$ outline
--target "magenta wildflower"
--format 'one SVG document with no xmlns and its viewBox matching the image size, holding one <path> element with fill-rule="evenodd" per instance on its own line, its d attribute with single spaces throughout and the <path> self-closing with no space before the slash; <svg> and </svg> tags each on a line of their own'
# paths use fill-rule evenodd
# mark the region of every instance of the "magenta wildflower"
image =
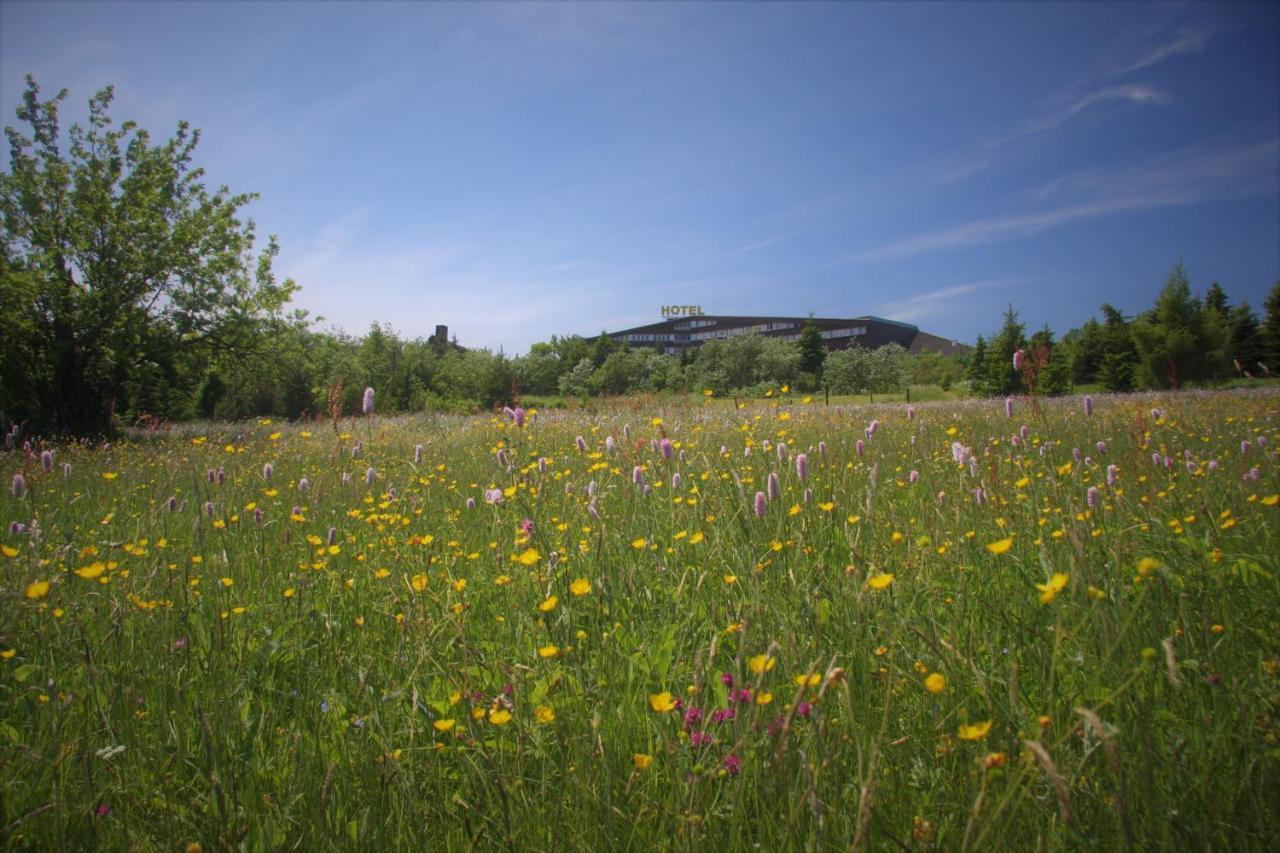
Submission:
<svg viewBox="0 0 1280 853">
<path fill-rule="evenodd" d="M 711 735 L 705 731 L 695 731 L 690 734 L 690 745 L 696 748 L 706 746 L 712 743 L 713 739 Z"/>
<path fill-rule="evenodd" d="M 1091 417 L 1093 410 L 1093 403 L 1091 395 L 1084 395 L 1083 402 L 1084 410 L 1086 417 Z"/>
<path fill-rule="evenodd" d="M 767 495 L 770 500 L 777 500 L 780 496 L 780 483 L 779 478 L 776 472 L 771 472 L 767 479 Z"/>
<path fill-rule="evenodd" d="M 471 510 L 475 509 L 476 503 L 474 497 L 468 497 L 465 503 L 466 509 Z"/>
<path fill-rule="evenodd" d="M 766 500 L 764 492 L 757 491 L 754 498 L 754 513 L 757 518 L 763 518 L 766 513 Z"/>
<path fill-rule="evenodd" d="M 363 394 L 362 403 L 362 410 L 364 415 L 369 415 L 374 412 L 375 394 L 373 387 L 366 387 Z"/>
<path fill-rule="evenodd" d="M 723 761 L 725 771 L 731 776 L 739 774 L 741 770 L 741 761 L 735 754 L 728 754 Z"/>
<path fill-rule="evenodd" d="M 703 713 L 701 709 L 696 707 L 691 706 L 685 711 L 683 719 L 683 726 L 686 731 L 696 727 L 703 717 Z"/>
<path fill-rule="evenodd" d="M 376 475 L 376 471 L 374 467 L 370 466 L 365 473 L 365 482 L 367 486 L 373 485 Z"/>
<path fill-rule="evenodd" d="M 1086 497 L 1087 505 L 1091 508 L 1096 508 L 1100 501 L 1100 493 L 1096 486 L 1090 486 L 1087 492 Z"/>
<path fill-rule="evenodd" d="M 1106 481 L 1108 486 L 1114 486 L 1115 483 L 1118 477 L 1118 467 L 1114 464 L 1112 464 L 1107 466 L 1106 475 Z"/>
<path fill-rule="evenodd" d="M 1108 449 L 1108 446 L 1105 441 L 1098 440 L 1100 441 L 1096 442 L 1095 448 L 1099 455 L 1105 455 Z"/>
<path fill-rule="evenodd" d="M 673 491 L 676 491 L 680 489 L 682 481 L 681 475 L 678 471 L 672 474 L 671 482 Z"/>
<path fill-rule="evenodd" d="M 865 451 L 865 444 L 862 439 L 858 439 L 855 444 L 855 451 L 858 456 L 862 456 Z"/>
<path fill-rule="evenodd" d="M 262 476 L 264 480 L 269 481 L 272 479 L 274 471 L 273 464 L 269 462 L 263 465 Z"/>
<path fill-rule="evenodd" d="M 305 494 L 309 491 L 311 484 L 310 479 L 305 476 L 299 479 L 298 484 L 299 491 Z"/>
<path fill-rule="evenodd" d="M 527 517 L 520 522 L 520 531 L 526 535 L 532 535 L 534 528 L 533 520 Z"/>
<path fill-rule="evenodd" d="M 666 460 L 671 460 L 673 453 L 673 448 L 671 440 L 665 437 L 660 441 L 659 446 L 661 453 Z"/>
<path fill-rule="evenodd" d="M 54 460 L 54 455 L 52 450 L 43 450 L 41 456 L 41 463 L 42 469 L 46 472 L 52 471 Z"/>
<path fill-rule="evenodd" d="M 26 484 L 24 476 L 19 472 L 13 476 L 11 484 L 11 492 L 14 497 L 20 499 L 24 496 Z"/>
<path fill-rule="evenodd" d="M 336 543 L 337 533 L 336 527 L 331 526 L 328 530 L 327 537 L 327 545 L 332 546 Z"/>
<path fill-rule="evenodd" d="M 1022 348 L 1015 349 L 1012 359 L 1012 365 L 1014 370 L 1020 372 L 1022 371 L 1024 363 L 1024 352 Z"/>
<path fill-rule="evenodd" d="M 1014 406 L 1012 397 L 1007 397 L 1005 401 L 1005 411 L 1007 417 L 1012 418 L 1014 413 Z"/>
<path fill-rule="evenodd" d="M 722 684 L 731 689 L 734 684 L 734 679 L 731 673 L 727 672 L 723 672 L 720 676 L 720 680 Z"/>
<path fill-rule="evenodd" d="M 523 428 L 525 424 L 526 416 L 525 410 L 522 407 L 518 406 L 513 410 L 513 419 L 516 427 Z"/>
<path fill-rule="evenodd" d="M 800 480 L 806 480 L 808 473 L 808 462 L 806 454 L 801 453 L 796 455 L 795 460 L 795 464 L 797 476 Z"/>
<path fill-rule="evenodd" d="M 920 476 L 918 471 L 913 469 L 909 474 L 908 479 L 910 483 L 914 484 L 918 482 Z"/>
<path fill-rule="evenodd" d="M 632 484 L 643 487 L 645 484 L 644 468 L 638 465 L 633 467 L 632 478 Z"/>
</svg>

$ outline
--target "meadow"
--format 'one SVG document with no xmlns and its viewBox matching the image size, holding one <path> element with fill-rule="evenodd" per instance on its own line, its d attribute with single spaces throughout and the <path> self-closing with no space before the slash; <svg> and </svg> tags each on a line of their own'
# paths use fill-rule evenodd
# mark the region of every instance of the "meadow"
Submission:
<svg viewBox="0 0 1280 853">
<path fill-rule="evenodd" d="M 114 444 L 24 445 L 18 434 L 0 456 L 0 836 L 6 849 L 768 849 L 1277 849 L 1280 834 L 1280 394 L 1264 391 L 829 406 L 779 389 L 768 401 L 634 400 L 602 412 L 515 411 L 487 416 L 360 417 L 300 424 L 187 425 Z"/>
</svg>

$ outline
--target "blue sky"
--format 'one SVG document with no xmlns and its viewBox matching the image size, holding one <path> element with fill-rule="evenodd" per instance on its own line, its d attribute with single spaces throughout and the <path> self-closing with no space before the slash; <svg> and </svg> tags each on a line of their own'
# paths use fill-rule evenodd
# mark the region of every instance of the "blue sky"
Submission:
<svg viewBox="0 0 1280 853">
<path fill-rule="evenodd" d="M 184 118 L 204 132 L 197 156 L 211 183 L 262 194 L 249 210 L 261 234 L 276 233 L 283 244 L 276 271 L 302 285 L 297 305 L 354 334 L 381 320 L 408 336 L 428 335 L 441 322 L 465 344 L 519 353 L 554 333 L 589 333 L 655 321 L 661 304 L 697 304 L 710 313 L 891 317 L 964 341 L 995 329 L 1010 302 L 1033 330 L 1047 322 L 1059 332 L 1085 321 L 1106 300 L 1131 313 L 1148 308 L 1168 272 L 1181 258 L 1199 291 L 1219 280 L 1235 302 L 1259 304 L 1280 273 L 1280 4 L 589 3 L 0 3 L 0 111 L 9 126 L 28 71 L 49 95 L 68 87 L 67 124 L 105 83 L 116 85 L 115 118 L 135 118 L 160 138 Z"/>
</svg>

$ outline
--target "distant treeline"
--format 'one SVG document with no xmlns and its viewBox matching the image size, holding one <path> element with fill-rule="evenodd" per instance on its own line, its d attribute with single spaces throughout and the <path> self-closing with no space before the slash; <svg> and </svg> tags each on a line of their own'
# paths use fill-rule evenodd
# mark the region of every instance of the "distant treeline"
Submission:
<svg viewBox="0 0 1280 853">
<path fill-rule="evenodd" d="M 116 125 L 108 115 L 113 90 L 106 88 L 91 99 L 88 125 L 60 133 L 57 112 L 66 92 L 44 102 L 30 77 L 17 115 L 27 132 L 7 128 L 11 165 L 0 176 L 0 417 L 7 433 L 102 434 L 130 424 L 198 418 L 237 419 L 249 416 L 322 417 L 358 412 L 364 387 L 375 387 L 378 412 L 486 410 L 528 394 L 574 397 L 672 391 L 754 394 L 781 385 L 843 393 L 898 391 L 909 385 L 935 385 L 945 390 L 967 379 L 971 394 L 1064 393 L 1075 383 L 1099 383 L 1112 391 L 1208 382 L 1280 367 L 1280 284 L 1268 296 L 1264 322 L 1245 304 L 1233 305 L 1215 283 L 1202 300 L 1193 296 L 1181 265 L 1171 275 L 1151 311 L 1131 319 L 1104 305 L 1102 322 L 1092 321 L 1056 340 L 1047 328 L 1028 337 L 1011 306 L 1001 330 L 961 358 L 909 354 L 897 346 L 827 352 L 818 327 L 807 323 L 797 343 L 753 334 L 712 341 L 678 355 L 628 347 L 607 337 L 554 337 L 517 358 L 436 338 L 404 340 L 388 327 L 375 326 L 360 338 L 319 330 L 303 311 L 286 312 L 297 285 L 274 278 L 275 238 L 255 254 L 255 225 L 239 216 L 253 196 L 207 190 L 191 160 L 200 135 L 182 122 L 173 137 L 159 145 L 130 121 Z M 1013 370 L 1013 353 L 1022 349 L 1030 369 Z"/>
<path fill-rule="evenodd" d="M 1167 278 L 1151 309 L 1130 319 L 1110 304 L 1101 305 L 1102 321 L 1094 318 L 1056 340 L 1047 326 L 1028 338 L 1015 310 L 1009 307 L 1000 330 L 989 339 L 980 336 L 969 358 L 966 377 L 974 394 L 1005 395 L 1030 391 L 1052 395 L 1066 393 L 1076 384 L 1095 384 L 1114 392 L 1214 384 L 1230 379 L 1255 377 L 1280 372 L 1280 281 L 1274 285 L 1264 303 L 1265 317 L 1262 321 L 1247 301 L 1232 306 L 1224 289 L 1215 281 L 1202 298 L 1193 294 L 1183 265 L 1179 263 Z M 1024 369 L 1015 371 L 1012 358 L 1019 349 L 1024 352 Z"/>
</svg>

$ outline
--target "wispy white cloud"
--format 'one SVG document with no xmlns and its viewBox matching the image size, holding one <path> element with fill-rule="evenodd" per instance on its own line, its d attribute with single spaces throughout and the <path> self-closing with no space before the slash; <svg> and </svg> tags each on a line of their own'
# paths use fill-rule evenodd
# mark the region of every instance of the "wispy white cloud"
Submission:
<svg viewBox="0 0 1280 853">
<path fill-rule="evenodd" d="M 904 322 L 913 322 L 946 314 L 954 314 L 958 303 L 977 292 L 1007 285 L 1006 281 L 995 279 L 954 285 L 919 293 L 901 300 L 884 303 L 878 308 L 876 313 L 888 319 Z"/>
<path fill-rule="evenodd" d="M 1135 84 L 1124 84 L 1100 88 L 1076 98 L 1053 110 L 1028 121 L 1017 131 L 1007 136 L 992 140 L 987 143 L 988 148 L 1000 147 L 1027 136 L 1055 129 L 1094 106 L 1099 104 L 1118 101 L 1136 105 L 1169 103 L 1171 99 L 1168 95 L 1151 86 Z"/>
<path fill-rule="evenodd" d="M 1159 158 L 1147 166 L 1121 171 L 1085 170 L 1055 180 L 1040 192 L 1042 198 L 1060 198 L 1058 205 L 1044 210 L 983 218 L 903 239 L 856 255 L 853 260 L 870 261 L 906 257 L 934 251 L 1016 240 L 1066 224 L 1122 212 L 1195 204 L 1212 201 L 1280 193 L 1280 140 L 1274 139 L 1256 144 L 1209 151 L 1194 149 Z"/>
<path fill-rule="evenodd" d="M 1210 30 L 1193 30 L 1183 29 L 1172 38 L 1152 48 L 1116 73 L 1120 74 L 1129 73 L 1149 67 L 1181 54 L 1201 51 L 1213 34 Z"/>
</svg>

